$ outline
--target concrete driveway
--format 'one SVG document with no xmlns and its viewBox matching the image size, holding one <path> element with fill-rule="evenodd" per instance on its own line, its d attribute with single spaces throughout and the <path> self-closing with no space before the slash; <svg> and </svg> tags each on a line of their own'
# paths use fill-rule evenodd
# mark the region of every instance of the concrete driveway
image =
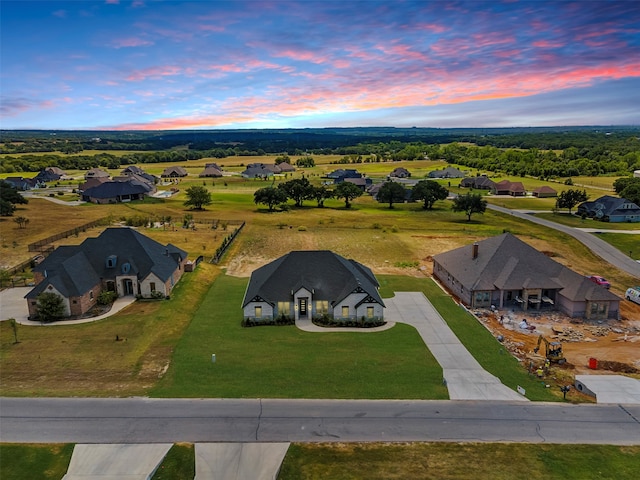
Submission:
<svg viewBox="0 0 640 480">
<path fill-rule="evenodd" d="M 482 368 L 459 340 L 427 298 L 420 292 L 395 292 L 395 297 L 388 299 L 384 299 L 386 306 L 385 318 L 390 321 L 405 323 L 414 326 L 427 346 L 443 369 L 443 379 L 449 391 L 450 400 L 491 400 L 528 401 L 526 398 L 501 383 L 499 379 Z"/>
<path fill-rule="evenodd" d="M 13 317 L 19 323 L 25 323 L 28 319 L 28 311 L 27 302 L 24 296 L 34 287 L 17 287 L 13 288 L 10 288 L 0 291 L 0 320 L 6 320 Z"/>
</svg>

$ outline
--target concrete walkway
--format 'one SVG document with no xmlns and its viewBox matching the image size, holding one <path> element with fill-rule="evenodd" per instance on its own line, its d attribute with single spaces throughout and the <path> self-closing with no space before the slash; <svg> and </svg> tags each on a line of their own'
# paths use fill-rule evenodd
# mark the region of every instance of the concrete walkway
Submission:
<svg viewBox="0 0 640 480">
<path fill-rule="evenodd" d="M 325 333 L 346 332 L 371 333 L 387 330 L 395 326 L 395 322 L 386 321 L 384 325 L 377 327 L 368 328 L 348 327 L 324 327 L 316 325 L 309 319 L 299 319 L 294 323 L 298 329 L 309 332 Z"/>
<path fill-rule="evenodd" d="M 450 400 L 487 400 L 528 401 L 526 398 L 502 384 L 499 379 L 484 370 L 457 338 L 440 315 L 424 295 L 420 292 L 395 292 L 395 297 L 388 299 L 384 299 L 386 306 L 385 318 L 414 326 L 431 352 L 442 367 L 444 380 L 449 391 Z"/>
<path fill-rule="evenodd" d="M 173 444 L 76 444 L 74 449 L 67 473 L 62 480 L 147 480 L 151 478 Z"/>
<path fill-rule="evenodd" d="M 272 480 L 276 479 L 285 455 L 289 447 L 289 443 L 195 443 L 196 472 L 194 480 Z"/>
</svg>

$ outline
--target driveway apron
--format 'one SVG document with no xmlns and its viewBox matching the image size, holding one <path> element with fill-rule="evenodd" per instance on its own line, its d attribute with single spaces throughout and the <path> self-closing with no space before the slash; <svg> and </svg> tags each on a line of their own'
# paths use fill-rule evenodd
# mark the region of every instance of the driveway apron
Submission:
<svg viewBox="0 0 640 480">
<path fill-rule="evenodd" d="M 386 306 L 385 315 L 385 320 L 405 323 L 415 327 L 425 343 L 443 369 L 443 380 L 448 388 L 450 399 L 455 400 L 489 400 L 528 401 L 526 398 L 502 384 L 498 378 L 483 369 L 454 334 L 441 316 L 425 296 L 420 292 L 395 292 L 395 297 L 384 300 Z"/>
</svg>

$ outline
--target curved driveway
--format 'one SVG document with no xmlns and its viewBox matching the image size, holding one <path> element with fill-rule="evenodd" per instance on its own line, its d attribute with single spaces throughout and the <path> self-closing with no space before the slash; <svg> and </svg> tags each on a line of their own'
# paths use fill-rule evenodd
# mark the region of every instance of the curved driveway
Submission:
<svg viewBox="0 0 640 480">
<path fill-rule="evenodd" d="M 640 278 L 640 264 L 608 243 L 592 234 L 581 230 L 544 219 L 539 218 L 531 213 L 523 213 L 523 212 L 489 204 L 487 208 L 509 215 L 515 216 L 519 218 L 563 232 L 574 237 L 603 259 L 614 266 L 636 277 Z"/>
</svg>

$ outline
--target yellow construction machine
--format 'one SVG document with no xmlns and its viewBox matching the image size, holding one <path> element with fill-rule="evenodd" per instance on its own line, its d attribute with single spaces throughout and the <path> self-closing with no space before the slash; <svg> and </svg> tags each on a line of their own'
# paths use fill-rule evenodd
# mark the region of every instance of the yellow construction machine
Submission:
<svg viewBox="0 0 640 480">
<path fill-rule="evenodd" d="M 541 346 L 544 342 L 545 350 L 545 357 L 551 362 L 560 364 L 564 364 L 566 360 L 563 353 L 562 346 L 561 342 L 550 342 L 541 334 L 538 339 L 537 345 L 534 349 L 535 354 L 536 352 L 537 354 Z"/>
</svg>

